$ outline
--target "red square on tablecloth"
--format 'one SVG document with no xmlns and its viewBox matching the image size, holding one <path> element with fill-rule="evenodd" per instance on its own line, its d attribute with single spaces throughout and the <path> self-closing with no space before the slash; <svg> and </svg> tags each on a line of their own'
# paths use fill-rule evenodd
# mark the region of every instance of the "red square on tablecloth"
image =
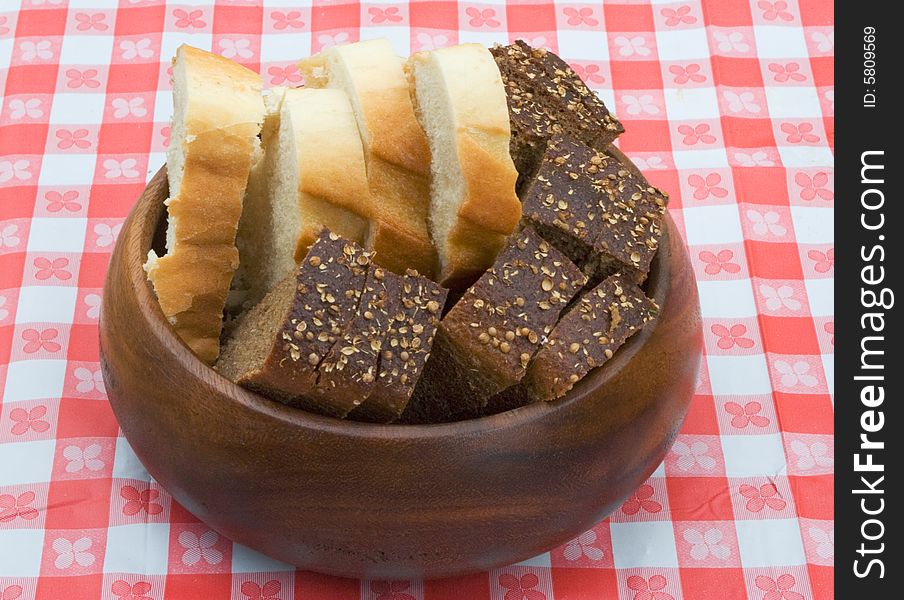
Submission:
<svg viewBox="0 0 904 600">
<path fill-rule="evenodd" d="M 147 33 L 156 33 L 162 30 L 167 7 L 162 4 L 151 6 L 121 7 L 117 10 L 115 32 L 115 36 L 126 36 Z"/>
<path fill-rule="evenodd" d="M 232 586 L 232 577 L 230 573 L 222 573 L 218 574 L 193 575 L 183 574 L 167 574 L 165 588 L 162 600 L 210 600 L 222 598 L 230 598 L 230 593 Z"/>
<path fill-rule="evenodd" d="M 263 6 L 244 6 L 240 4 L 219 4 L 213 12 L 213 34 L 260 33 L 263 19 Z"/>
<path fill-rule="evenodd" d="M 605 18 L 605 28 L 607 32 L 650 32 L 655 30 L 652 6 L 645 4 L 633 4 L 603 3 Z"/>
<path fill-rule="evenodd" d="M 27 9 L 19 11 L 16 30 L 16 37 L 61 35 L 64 31 L 68 11 L 64 8 L 48 8 L 43 7 L 31 11 Z"/>
<path fill-rule="evenodd" d="M 108 524 L 108 506 L 112 481 L 108 477 L 96 479 L 56 480 L 51 482 L 48 492 L 48 498 L 46 524 L 46 529 L 74 529 L 106 528 Z M 56 452 L 61 453 L 68 444 L 63 444 Z M 93 510 L 85 510 L 84 506 L 91 506 Z"/>
<path fill-rule="evenodd" d="M 531 2 L 508 3 L 506 10 L 507 25 L 510 31 L 531 32 L 537 32 L 554 31 L 556 26 L 555 4 L 548 0 L 535 0 Z"/>
<path fill-rule="evenodd" d="M 305 571 L 295 571 L 295 597 L 313 600 L 360 600 L 360 584 L 357 580 L 336 577 Z"/>
<path fill-rule="evenodd" d="M 461 598 L 481 598 L 489 596 L 489 582 L 486 574 L 472 574 L 453 578 L 424 581 L 424 600 L 457 600 Z M 322 600 L 328 600 L 325 595 Z M 315 596 L 314 600 L 320 599 Z"/>
<path fill-rule="evenodd" d="M 721 520 L 732 520 L 734 516 L 730 493 L 727 487 L 727 480 L 722 477 L 671 477 L 666 479 L 672 519 L 676 521 Z"/>
</svg>

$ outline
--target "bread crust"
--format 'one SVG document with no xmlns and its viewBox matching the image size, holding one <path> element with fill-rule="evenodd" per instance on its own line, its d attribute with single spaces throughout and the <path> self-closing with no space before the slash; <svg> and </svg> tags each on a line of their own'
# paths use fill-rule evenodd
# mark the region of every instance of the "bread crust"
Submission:
<svg viewBox="0 0 904 600">
<path fill-rule="evenodd" d="M 436 92 L 447 93 L 454 114 L 448 115 L 454 126 L 454 148 L 461 172 L 463 191 L 455 222 L 449 231 L 445 255 L 441 255 L 438 279 L 443 286 L 460 289 L 491 265 L 507 239 L 515 230 L 521 215 L 521 207 L 514 190 L 518 175 L 509 152 L 510 128 L 506 96 L 499 71 L 489 51 L 480 44 L 463 44 L 458 46 L 414 54 L 407 63 L 410 76 L 415 83 L 420 69 L 433 68 L 440 70 L 446 89 Z M 417 104 L 425 104 L 426 99 L 419 99 Z"/>
<path fill-rule="evenodd" d="M 238 265 L 238 252 L 235 247 L 235 237 L 242 210 L 242 203 L 265 109 L 260 96 L 261 80 L 256 73 L 223 57 L 182 44 L 172 62 L 185 70 L 188 90 L 174 90 L 178 94 L 186 94 L 184 160 L 178 192 L 167 201 L 170 226 L 168 254 L 158 259 L 152 252 L 145 266 L 163 311 L 180 337 L 203 361 L 212 364 L 218 355 L 223 309 L 233 274 Z"/>
<path fill-rule="evenodd" d="M 426 137 L 415 116 L 401 59 L 384 38 L 328 48 L 323 53 L 298 62 L 308 87 L 331 87 L 344 90 L 352 100 L 365 153 L 368 180 L 374 208 L 370 221 L 366 245 L 375 253 L 374 262 L 398 274 L 404 274 L 408 267 L 432 277 L 438 259 L 427 228 L 430 152 Z"/>
</svg>

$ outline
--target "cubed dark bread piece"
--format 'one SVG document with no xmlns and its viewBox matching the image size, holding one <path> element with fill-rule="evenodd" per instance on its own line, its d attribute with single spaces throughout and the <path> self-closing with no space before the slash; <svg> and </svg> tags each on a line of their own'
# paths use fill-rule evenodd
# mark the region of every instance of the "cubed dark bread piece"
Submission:
<svg viewBox="0 0 904 600">
<path fill-rule="evenodd" d="M 387 274 L 400 280 L 398 285 L 393 286 L 398 293 L 387 296 L 385 311 L 389 317 L 389 326 L 383 340 L 377 376 L 365 401 L 348 415 L 350 419 L 374 422 L 391 422 L 399 417 L 407 405 L 431 353 L 435 334 L 447 296 L 448 290 L 410 270 L 402 279 L 392 273 Z"/>
<path fill-rule="evenodd" d="M 381 348 L 394 314 L 390 301 L 398 297 L 401 286 L 401 277 L 372 264 L 368 270 L 355 315 L 342 336 L 338 338 L 318 367 L 318 379 L 311 396 L 332 416 L 343 418 L 371 394 L 376 380 Z"/>
<path fill-rule="evenodd" d="M 240 385 L 286 403 L 300 406 L 314 411 L 330 413 L 329 406 L 310 395 L 316 384 L 318 367 L 337 340 L 341 338 L 354 318 L 371 260 L 371 255 L 355 244 L 325 230 L 313 244 L 296 272 L 290 274 L 244 316 L 226 345 L 217 364 L 220 373 Z"/>
<path fill-rule="evenodd" d="M 435 422 L 452 420 L 474 414 L 485 406 L 488 399 L 521 379 L 530 360 L 557 321 L 561 311 L 586 282 L 586 276 L 567 258 L 529 226 L 513 236 L 493 265 L 462 297 L 442 320 L 438 328 L 432 356 L 402 418 L 405 422 Z"/>
<path fill-rule="evenodd" d="M 603 102 L 580 78 L 568 64 L 555 54 L 545 49 L 535 49 L 518 39 L 513 45 L 492 47 L 491 51 L 499 68 L 507 95 L 512 133 L 510 150 L 519 174 L 526 176 L 532 173 L 549 139 L 554 135 L 561 135 L 584 142 L 601 150 L 625 130 L 620 122 L 612 116 Z"/>
<path fill-rule="evenodd" d="M 536 172 L 526 186 L 522 196 L 524 221 L 533 225 L 548 239 L 584 270 L 593 284 L 616 272 L 624 272 L 639 284 L 645 279 L 662 234 L 662 221 L 666 208 L 667 196 L 634 173 L 633 169 L 613 156 L 578 141 L 554 137 L 547 146 Z"/>
<path fill-rule="evenodd" d="M 594 368 L 603 365 L 633 335 L 656 318 L 660 309 L 638 286 L 622 275 L 613 275 L 580 297 L 563 316 L 553 329 L 546 344 L 536 353 L 520 383 L 489 400 L 485 414 L 494 414 L 532 402 L 555 400 L 563 396 Z"/>
</svg>

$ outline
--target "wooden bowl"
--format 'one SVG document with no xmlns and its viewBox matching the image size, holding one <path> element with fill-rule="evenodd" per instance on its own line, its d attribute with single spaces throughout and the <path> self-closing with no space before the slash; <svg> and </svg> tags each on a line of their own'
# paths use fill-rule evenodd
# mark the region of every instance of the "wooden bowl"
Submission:
<svg viewBox="0 0 904 600">
<path fill-rule="evenodd" d="M 696 286 L 686 251 L 670 217 L 647 289 L 663 309 L 658 320 L 628 341 L 606 365 L 595 370 L 559 402 L 535 404 L 505 413 L 463 422 L 422 426 L 365 424 L 322 417 L 274 402 L 236 386 L 202 363 L 178 340 L 158 306 L 141 267 L 164 215 L 166 174 L 162 169 L 149 184 L 122 229 L 107 275 L 100 326 L 101 361 L 108 396 L 125 436 L 150 473 L 189 511 L 229 538 L 299 567 L 333 575 L 382 578 L 439 577 L 478 571 L 523 560 L 548 550 L 585 531 L 614 510 L 661 464 L 691 401 L 701 355 L 702 337 Z"/>
</svg>

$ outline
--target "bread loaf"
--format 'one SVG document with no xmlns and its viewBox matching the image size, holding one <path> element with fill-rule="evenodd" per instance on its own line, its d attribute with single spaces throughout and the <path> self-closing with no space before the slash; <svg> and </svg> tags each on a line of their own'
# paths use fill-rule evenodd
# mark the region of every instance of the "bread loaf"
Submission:
<svg viewBox="0 0 904 600">
<path fill-rule="evenodd" d="M 522 194 L 524 221 L 533 225 L 548 239 L 584 270 L 593 284 L 616 272 L 625 272 L 638 284 L 644 280 L 660 240 L 667 197 L 643 179 L 634 175 L 629 167 L 612 156 L 577 141 L 554 137 L 547 146 L 534 174 L 527 183 Z"/>
<path fill-rule="evenodd" d="M 161 308 L 179 336 L 201 360 L 212 364 L 218 356 L 223 311 L 233 274 L 239 263 L 235 240 L 244 195 L 252 163 L 259 154 L 258 136 L 264 116 L 260 77 L 255 73 L 225 58 L 182 44 L 173 62 L 174 110 L 167 161 L 169 188 L 166 254 L 159 258 L 152 249 L 144 266 L 154 287 Z"/>
<path fill-rule="evenodd" d="M 366 247 L 375 252 L 374 262 L 402 275 L 411 267 L 430 278 L 436 266 L 436 251 L 431 242 L 427 227 L 427 212 L 429 205 L 429 177 L 430 152 L 426 138 L 415 116 L 402 61 L 386 39 L 374 39 L 351 44 L 330 47 L 320 54 L 298 62 L 307 87 L 328 87 L 343 90 L 350 98 L 363 144 L 369 185 L 374 209 L 368 228 Z"/>
<path fill-rule="evenodd" d="M 622 275 L 613 275 L 585 294 L 565 313 L 549 335 L 548 340 L 531 361 L 524 377 L 519 384 L 490 399 L 486 410 L 489 414 L 511 409 L 531 402 L 555 400 L 563 396 L 593 369 L 604 364 L 633 335 L 657 317 L 658 307 L 639 287 Z"/>
<path fill-rule="evenodd" d="M 442 319 L 438 329 L 431 358 L 403 417 L 406 422 L 431 422 L 446 421 L 479 413 L 491 397 L 519 382 L 533 356 L 557 321 L 561 311 L 586 282 L 586 278 L 574 264 L 528 226 L 515 236 L 493 265 L 461 298 Z"/>
<path fill-rule="evenodd" d="M 474 281 L 490 266 L 516 227 L 521 213 L 520 204 L 515 194 L 516 173 L 509 151 L 510 132 L 505 93 L 498 69 L 487 49 L 478 44 L 465 44 L 412 55 L 407 65 L 415 100 L 416 113 L 430 143 L 431 155 L 431 197 L 429 220 L 432 239 L 439 252 L 439 282 L 446 287 L 462 289 Z"/>
<path fill-rule="evenodd" d="M 350 102 L 340 89 L 286 89 L 279 110 L 279 121 L 275 135 L 270 137 L 266 148 L 265 201 L 260 201 L 261 193 L 256 194 L 258 206 L 254 212 L 246 211 L 247 224 L 243 216 L 242 239 L 245 246 L 253 245 L 257 247 L 256 264 L 250 261 L 247 272 L 256 274 L 248 283 L 251 297 L 260 297 L 295 268 L 323 227 L 349 241 L 359 244 L 364 243 L 371 206 L 362 147 Z"/>
<path fill-rule="evenodd" d="M 323 229 L 298 268 L 287 276 L 245 315 L 226 344 L 217 366 L 220 373 L 240 385 L 284 402 L 314 411 L 335 414 L 332 404 L 328 399 L 312 394 L 317 384 L 318 368 L 337 340 L 341 339 L 354 319 L 371 262 L 371 255 L 355 244 Z"/>
<path fill-rule="evenodd" d="M 398 418 L 406 407 L 431 353 L 435 334 L 447 295 L 447 290 L 410 270 L 402 279 L 396 296 L 387 294 L 385 312 L 389 317 L 389 328 L 384 337 L 376 380 L 367 398 L 348 416 L 353 419 L 377 422 L 389 422 Z"/>
<path fill-rule="evenodd" d="M 532 175 L 549 139 L 556 135 L 563 135 L 574 141 L 580 141 L 601 151 L 625 130 L 620 122 L 611 115 L 602 101 L 580 78 L 568 64 L 549 50 L 532 48 L 522 40 L 517 40 L 513 45 L 494 47 L 490 50 L 500 70 L 506 91 L 511 123 L 511 154 L 519 173 L 519 191 L 524 178 Z"/>
</svg>

